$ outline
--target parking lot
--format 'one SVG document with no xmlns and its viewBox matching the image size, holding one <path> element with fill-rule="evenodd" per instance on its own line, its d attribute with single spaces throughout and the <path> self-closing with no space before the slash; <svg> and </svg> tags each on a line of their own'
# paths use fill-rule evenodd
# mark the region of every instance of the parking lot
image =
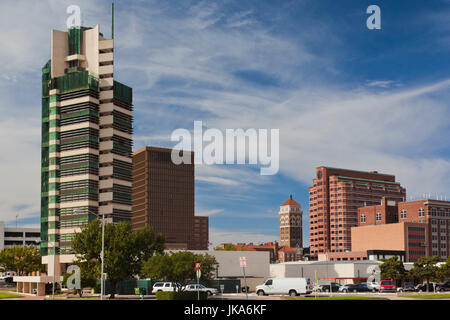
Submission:
<svg viewBox="0 0 450 320">
<path fill-rule="evenodd" d="M 388 293 L 370 293 L 372 292 L 364 293 L 338 293 L 335 292 L 331 293 L 318 293 L 316 295 L 313 293 L 308 295 L 304 295 L 293 297 L 286 295 L 279 295 L 259 296 L 255 293 L 248 293 L 248 300 L 283 300 L 293 298 L 301 300 L 303 298 L 314 298 L 317 296 L 319 298 L 326 297 L 351 297 L 365 299 L 369 298 L 378 299 L 382 298 L 390 300 L 417 300 L 419 296 L 434 295 L 434 293 L 420 293 L 422 294 L 414 293 L 408 294 Z M 247 296 L 243 292 L 238 294 L 230 294 L 216 295 L 211 299 L 242 300 L 246 300 Z M 450 296 L 446 298 L 441 298 L 438 300 L 450 300 Z M 409 295 L 412 297 L 406 297 Z M 412 298 L 415 296 L 417 298 Z"/>
</svg>

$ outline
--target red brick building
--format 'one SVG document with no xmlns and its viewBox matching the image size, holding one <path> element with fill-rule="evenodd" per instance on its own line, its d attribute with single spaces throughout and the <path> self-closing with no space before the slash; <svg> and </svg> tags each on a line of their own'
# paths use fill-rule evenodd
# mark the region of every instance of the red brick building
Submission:
<svg viewBox="0 0 450 320">
<path fill-rule="evenodd" d="M 266 251 L 270 252 L 270 263 L 280 262 L 284 262 L 297 261 L 301 260 L 301 254 L 298 253 L 296 249 L 291 248 L 287 246 L 279 246 L 277 242 L 270 242 L 263 244 L 255 245 L 251 243 L 247 244 L 239 243 L 232 246 L 238 251 Z M 231 244 L 222 244 L 215 249 L 217 250 L 222 250 L 226 246 Z"/>
<path fill-rule="evenodd" d="M 405 202 L 400 202 L 398 205 L 398 214 L 400 222 L 412 222 L 425 223 L 427 226 L 427 243 L 428 255 L 440 257 L 442 259 L 447 259 L 450 253 L 449 249 L 450 245 L 450 201 L 443 201 L 427 199 L 425 200 L 421 200 Z"/>
<path fill-rule="evenodd" d="M 391 223 L 396 223 L 399 221 L 398 214 L 398 209 L 397 202 L 387 199 L 383 197 L 380 205 L 362 207 L 358 209 L 358 225 L 379 225 Z"/>
<path fill-rule="evenodd" d="M 344 254 L 337 253 L 329 255 L 333 260 L 355 257 L 367 256 L 366 252 L 376 250 L 396 250 L 404 253 L 405 261 L 412 262 L 424 256 L 435 256 L 445 260 L 449 257 L 450 221 L 450 202 L 430 199 L 395 203 L 384 198 L 381 205 L 358 208 L 358 227 L 351 228 L 352 246 L 352 251 Z"/>
<path fill-rule="evenodd" d="M 391 201 L 404 201 L 406 194 L 405 189 L 395 180 L 395 176 L 379 173 L 375 171 L 370 172 L 324 167 L 317 167 L 316 176 L 313 180 L 313 186 L 309 188 L 310 248 L 310 254 L 313 259 L 320 253 L 331 252 L 343 252 L 351 250 L 351 228 L 358 225 L 358 208 L 370 205 L 379 205 L 383 197 Z"/>
</svg>

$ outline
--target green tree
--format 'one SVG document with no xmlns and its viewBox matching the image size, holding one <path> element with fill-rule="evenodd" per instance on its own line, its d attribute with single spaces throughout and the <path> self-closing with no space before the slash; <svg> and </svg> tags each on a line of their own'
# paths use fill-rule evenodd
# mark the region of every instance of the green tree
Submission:
<svg viewBox="0 0 450 320">
<path fill-rule="evenodd" d="M 441 280 L 443 282 L 450 278 L 450 257 L 448 257 L 445 263 L 440 266 L 437 272 L 437 275 L 440 281 Z"/>
<path fill-rule="evenodd" d="M 191 280 L 196 279 L 196 273 L 195 264 L 200 263 L 201 276 L 200 280 L 207 282 L 211 281 L 214 278 L 216 269 L 218 264 L 214 256 L 206 254 L 196 254 L 186 251 L 179 252 L 173 252 L 169 254 L 159 254 L 152 257 L 143 263 L 141 274 L 144 277 L 149 277 L 163 280 L 174 283 L 179 283 L 183 285 L 187 284 Z"/>
<path fill-rule="evenodd" d="M 131 224 L 126 222 L 120 222 L 116 224 L 111 223 L 105 224 L 104 247 L 105 245 L 104 262 L 104 273 L 106 273 L 111 289 L 111 298 L 115 298 L 116 287 L 117 283 L 131 278 L 140 272 L 142 262 L 148 259 L 155 253 L 162 253 L 164 248 L 164 238 L 160 235 L 156 236 L 147 226 L 132 233 Z M 76 264 L 81 267 L 82 277 L 84 273 L 86 279 L 100 278 L 101 268 L 101 255 L 102 239 L 101 222 L 97 219 L 90 222 L 83 228 L 81 232 L 75 234 L 72 244 L 73 249 L 78 257 Z"/>
<path fill-rule="evenodd" d="M 6 248 L 0 252 L 0 268 L 6 271 L 13 271 L 20 275 L 26 275 L 32 272 L 39 271 L 44 271 L 44 267 L 41 263 L 41 259 L 40 252 L 39 248 L 32 246 L 13 246 L 15 247 Z"/>
<path fill-rule="evenodd" d="M 414 267 L 409 271 L 409 275 L 411 278 L 421 281 L 426 280 L 428 289 L 430 281 L 438 278 L 438 274 L 439 268 L 436 264 L 441 261 L 439 257 L 423 257 L 414 262 Z"/>
<path fill-rule="evenodd" d="M 388 278 L 392 278 L 397 284 L 403 281 L 407 273 L 404 266 L 403 262 L 397 257 L 399 256 L 395 256 L 388 259 L 382 259 L 380 260 L 384 262 L 379 266 L 381 273 L 381 278 L 383 279 Z"/>
</svg>

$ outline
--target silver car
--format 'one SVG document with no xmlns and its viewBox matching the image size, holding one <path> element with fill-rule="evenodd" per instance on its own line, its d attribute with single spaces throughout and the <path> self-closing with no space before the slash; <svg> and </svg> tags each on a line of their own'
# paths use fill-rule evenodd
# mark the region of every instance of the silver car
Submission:
<svg viewBox="0 0 450 320">
<path fill-rule="evenodd" d="M 189 284 L 191 285 L 187 285 L 181 290 L 186 291 L 200 291 L 205 292 L 210 296 L 214 294 L 218 294 L 218 290 L 214 288 L 208 288 L 202 285 L 203 284 L 196 285 L 198 284 Z"/>
<path fill-rule="evenodd" d="M 379 283 L 375 282 L 369 282 L 368 281 L 367 286 L 372 292 L 376 292 L 379 291 L 379 285 L 380 287 Z"/>
</svg>

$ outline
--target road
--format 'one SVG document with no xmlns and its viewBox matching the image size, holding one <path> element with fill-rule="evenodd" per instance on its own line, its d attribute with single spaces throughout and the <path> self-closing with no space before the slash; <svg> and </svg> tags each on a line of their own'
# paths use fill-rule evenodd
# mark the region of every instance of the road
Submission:
<svg viewBox="0 0 450 320">
<path fill-rule="evenodd" d="M 364 297 L 379 297 L 386 298 L 390 300 L 421 300 L 417 298 L 398 297 L 396 293 L 336 293 L 329 294 L 331 293 L 321 293 L 316 296 L 321 297 L 327 297 L 331 296 L 336 297 L 338 296 L 343 297 L 351 296 Z M 289 297 L 287 296 L 274 295 L 268 296 L 259 296 L 254 293 L 250 293 L 248 296 L 248 300 L 281 300 Z M 244 292 L 239 294 L 224 294 L 222 298 L 219 294 L 219 296 L 215 296 L 214 299 L 235 300 L 246 300 L 247 298 Z M 450 300 L 450 298 L 444 298 L 438 300 Z M 307 297 L 314 297 L 314 294 L 312 294 Z M 301 298 L 300 296 L 296 298 Z"/>
<path fill-rule="evenodd" d="M 421 300 L 416 298 L 399 297 L 396 293 L 326 293 L 320 293 L 317 297 L 326 297 L 331 296 L 335 297 L 340 296 L 346 297 L 346 296 L 369 297 L 381 297 L 386 298 L 390 300 Z M 211 300 L 247 300 L 247 297 L 245 293 L 241 293 L 237 294 L 229 294 L 217 295 L 211 298 Z M 284 295 L 259 296 L 254 293 L 248 293 L 248 300 L 284 300 L 290 296 Z M 45 298 L 49 298 L 52 296 L 36 296 L 31 294 L 27 294 L 19 293 L 11 291 L 1 291 L 3 292 L 18 295 L 22 295 L 22 298 L 2 299 L 3 300 L 44 300 Z M 116 295 L 116 300 L 141 300 L 139 296 L 133 295 Z M 156 300 L 154 295 L 145 295 L 143 300 Z M 438 300 L 450 300 L 450 298 L 444 298 Z M 312 294 L 307 297 L 314 297 L 314 295 Z"/>
</svg>

